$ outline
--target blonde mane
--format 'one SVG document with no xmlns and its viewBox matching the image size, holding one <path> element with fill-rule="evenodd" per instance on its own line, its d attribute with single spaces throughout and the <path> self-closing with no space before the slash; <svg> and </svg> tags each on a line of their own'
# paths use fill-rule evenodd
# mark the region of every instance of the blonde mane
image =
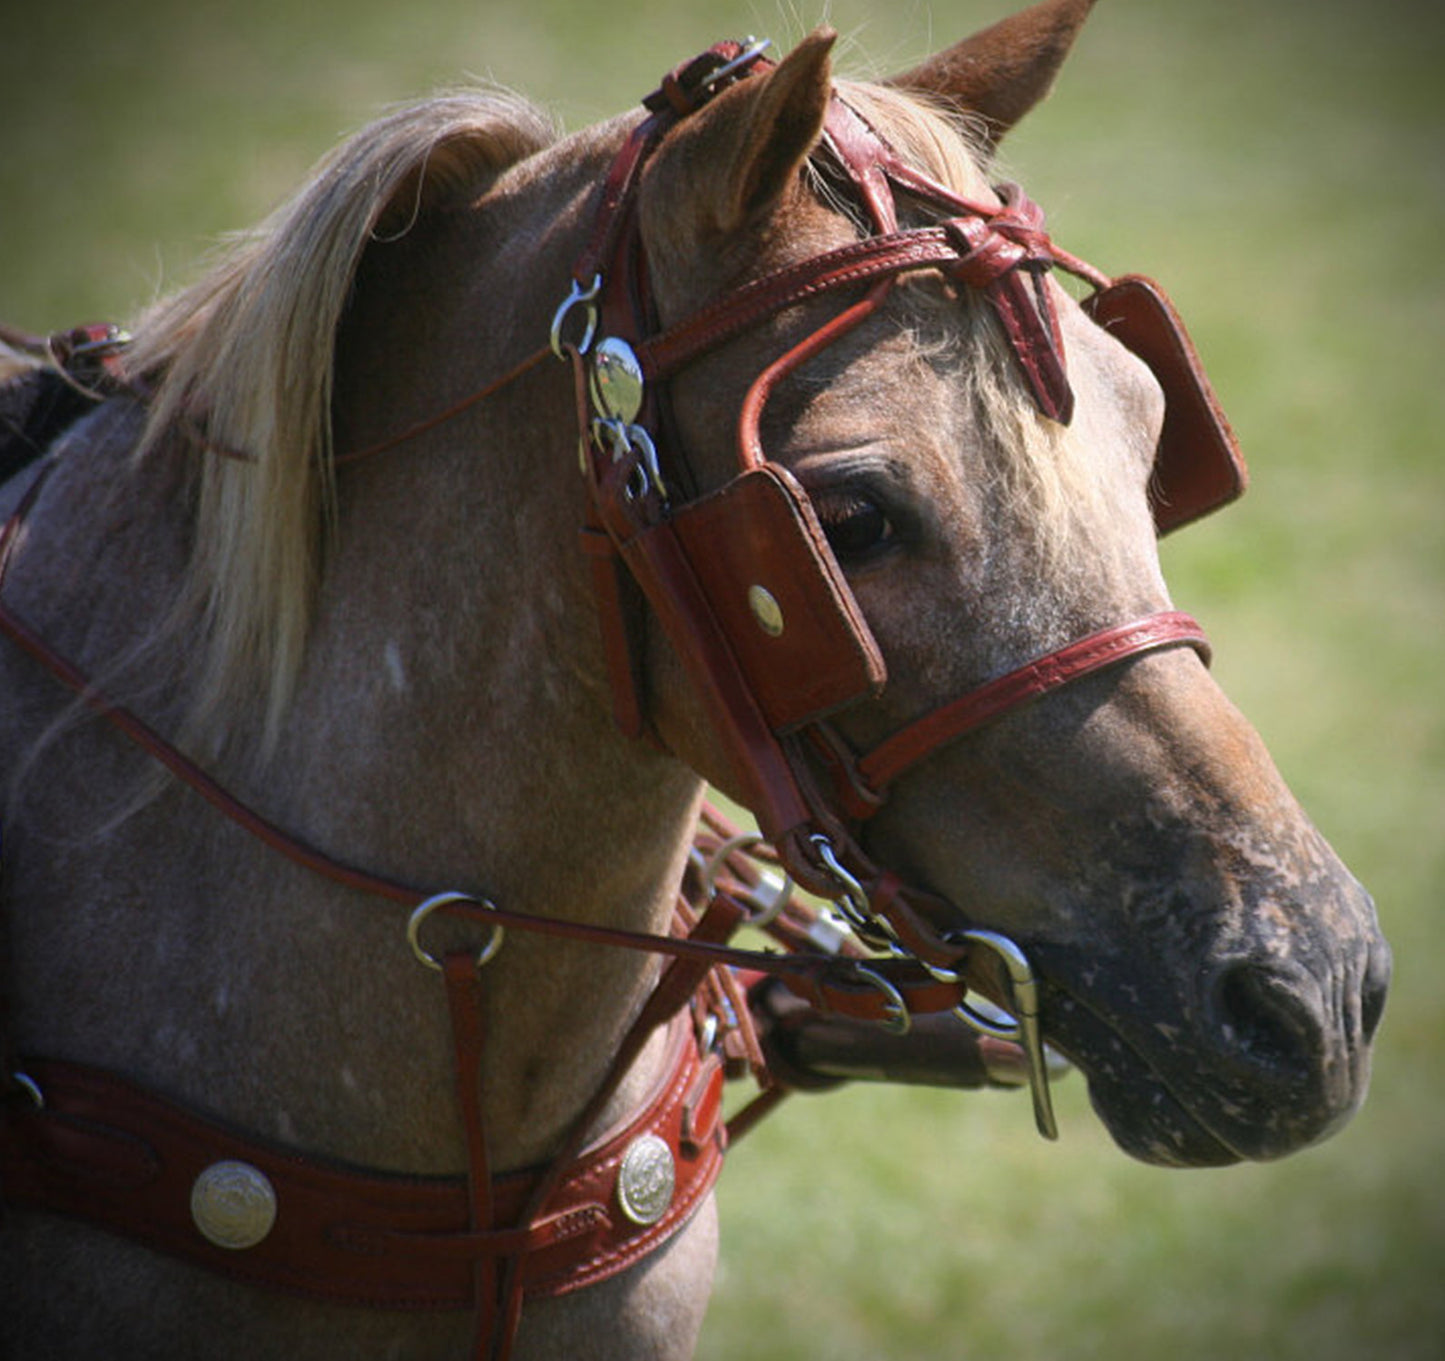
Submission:
<svg viewBox="0 0 1445 1361">
<path fill-rule="evenodd" d="M 179 445 L 195 453 L 196 513 L 191 571 L 175 608 L 151 642 L 192 660 L 191 701 L 184 739 L 203 758 L 217 755 L 237 710 L 261 704 L 261 757 L 274 748 L 304 653 L 335 497 L 330 415 L 335 335 L 362 255 L 370 241 L 404 234 L 422 211 L 462 192 L 478 195 L 500 171 L 549 146 L 558 135 L 550 120 L 524 101 L 503 92 L 468 90 L 400 108 L 341 143 L 296 195 L 253 231 L 239 235 L 199 282 L 156 303 L 135 325 L 129 373 L 154 391 L 139 458 Z M 961 338 L 954 305 L 945 333 L 921 315 L 916 339 L 920 359 L 936 358 L 941 332 L 967 382 L 980 420 L 999 449 L 996 472 L 1008 495 L 1027 498 L 1049 541 L 1062 545 L 1092 482 L 1063 452 L 1067 433 L 1035 415 L 986 306 L 969 305 Z M 986 183 L 986 160 L 969 128 L 915 97 L 877 85 L 857 85 L 847 95 L 905 157 L 962 194 L 977 195 Z"/>
<path fill-rule="evenodd" d="M 404 234 L 422 210 L 464 191 L 477 195 L 496 174 L 550 144 L 557 134 L 547 117 L 512 95 L 481 90 L 443 95 L 394 111 L 343 142 L 318 167 L 304 187 L 257 228 L 234 239 L 214 267 L 194 285 L 155 304 L 135 325 L 129 373 L 155 390 L 140 457 L 178 441 L 199 448 L 194 546 L 191 576 L 164 633 L 197 660 L 187 740 L 207 756 L 216 754 L 226 715 L 258 693 L 264 695 L 264 751 L 274 744 L 301 661 L 335 493 L 330 421 L 334 340 L 359 261 L 370 241 Z"/>
</svg>

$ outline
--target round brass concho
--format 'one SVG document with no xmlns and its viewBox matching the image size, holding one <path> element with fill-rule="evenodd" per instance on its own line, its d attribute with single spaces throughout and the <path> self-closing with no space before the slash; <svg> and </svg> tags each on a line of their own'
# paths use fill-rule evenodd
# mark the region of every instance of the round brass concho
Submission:
<svg viewBox="0 0 1445 1361">
<path fill-rule="evenodd" d="M 778 637 L 783 633 L 785 625 L 784 617 L 780 606 L 774 595 L 766 588 L 760 584 L 754 584 L 749 587 L 747 595 L 749 607 L 759 627 L 770 637 Z"/>
</svg>

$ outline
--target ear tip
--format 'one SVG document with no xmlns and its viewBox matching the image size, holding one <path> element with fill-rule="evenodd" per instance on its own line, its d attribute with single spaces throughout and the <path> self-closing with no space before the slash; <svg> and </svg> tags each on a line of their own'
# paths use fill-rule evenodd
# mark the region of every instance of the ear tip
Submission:
<svg viewBox="0 0 1445 1361">
<path fill-rule="evenodd" d="M 991 146 L 1045 96 L 1097 0 L 1039 0 L 1036 4 L 1002 19 L 887 83 L 942 97 L 956 107 L 981 115 L 987 124 Z"/>
<path fill-rule="evenodd" d="M 838 36 L 837 31 L 829 25 L 822 23 L 796 44 L 778 64 L 778 75 L 788 71 L 793 77 L 820 83 L 831 83 L 831 53 Z"/>
<path fill-rule="evenodd" d="M 838 31 L 829 24 L 823 23 L 815 27 L 798 45 L 798 49 L 807 49 L 819 57 L 830 53 L 839 36 Z"/>
</svg>

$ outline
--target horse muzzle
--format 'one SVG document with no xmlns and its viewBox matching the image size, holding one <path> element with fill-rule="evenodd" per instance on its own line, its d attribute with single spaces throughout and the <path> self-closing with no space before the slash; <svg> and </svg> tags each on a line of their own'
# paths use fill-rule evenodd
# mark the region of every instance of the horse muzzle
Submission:
<svg viewBox="0 0 1445 1361">
<path fill-rule="evenodd" d="M 1363 1101 L 1368 1088 L 1373 1038 L 1380 1022 L 1391 973 L 1391 950 L 1379 932 L 1370 895 L 1342 870 L 1338 909 L 1288 936 L 1265 929 L 1223 948 L 1197 969 L 1198 982 L 1177 1002 L 1163 986 L 1118 996 L 1084 988 L 1080 979 L 1097 975 L 1098 955 L 1073 957 L 1043 945 L 1033 951 L 1043 977 L 1045 1032 L 1085 1073 L 1093 1106 L 1120 1148 L 1143 1161 L 1167 1166 L 1204 1166 L 1283 1157 L 1328 1137 L 1344 1125 Z M 1148 974 L 1131 960 L 1109 976 L 1138 980 Z M 1338 929 L 1341 916 L 1353 924 L 1348 932 Z M 1166 971 L 1176 979 L 1182 975 L 1177 963 Z M 1321 923 L 1335 917 L 1332 935 Z M 1255 919 L 1267 922 L 1277 914 L 1265 912 Z"/>
</svg>

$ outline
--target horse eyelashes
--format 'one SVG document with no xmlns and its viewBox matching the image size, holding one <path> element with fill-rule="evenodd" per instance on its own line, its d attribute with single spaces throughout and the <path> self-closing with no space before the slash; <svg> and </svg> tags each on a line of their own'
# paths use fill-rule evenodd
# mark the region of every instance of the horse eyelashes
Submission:
<svg viewBox="0 0 1445 1361">
<path fill-rule="evenodd" d="M 860 495 L 850 495 L 825 502 L 817 508 L 820 524 L 832 550 L 840 560 L 858 559 L 884 546 L 894 538 L 894 527 L 883 509 L 871 498 Z"/>
</svg>

